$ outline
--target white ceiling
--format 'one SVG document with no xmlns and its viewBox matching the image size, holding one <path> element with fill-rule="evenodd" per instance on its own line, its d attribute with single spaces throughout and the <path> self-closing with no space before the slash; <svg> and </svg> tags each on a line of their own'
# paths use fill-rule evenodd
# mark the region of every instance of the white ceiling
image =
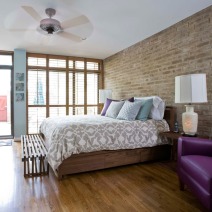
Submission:
<svg viewBox="0 0 212 212">
<path fill-rule="evenodd" d="M 122 0 L 5 0 L 1 0 L 0 17 L 0 50 L 7 50 L 12 51 L 17 48 L 21 48 L 25 49 L 29 52 L 86 57 L 104 59 L 142 40 L 172 25 L 197 12 L 211 5 L 212 5 L 212 0 Z M 32 7 L 39 13 L 42 18 L 46 18 L 45 9 L 49 7 L 55 8 L 57 12 L 54 18 L 62 22 L 79 16 L 84 15 L 88 18 L 90 22 L 82 25 L 63 30 L 63 31 L 75 34 L 88 39 L 77 42 L 61 37 L 57 34 L 50 36 L 41 34 L 36 30 L 40 24 L 25 12 L 21 6 L 28 6 Z"/>
</svg>

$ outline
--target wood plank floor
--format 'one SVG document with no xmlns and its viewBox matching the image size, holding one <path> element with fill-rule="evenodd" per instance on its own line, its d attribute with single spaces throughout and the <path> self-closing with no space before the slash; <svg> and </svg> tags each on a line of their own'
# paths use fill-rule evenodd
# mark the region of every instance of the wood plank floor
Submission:
<svg viewBox="0 0 212 212">
<path fill-rule="evenodd" d="M 51 170 L 49 176 L 30 178 L 23 178 L 23 164 L 21 161 L 20 142 L 16 142 L 11 146 L 0 147 L 0 211 L 36 211 L 43 212 L 54 211 L 58 212 L 69 211 L 73 212 L 90 211 L 94 212 L 103 211 L 116 211 L 121 212 L 130 211 L 186 211 L 191 212 L 200 211 L 204 211 L 204 209 L 196 198 L 187 190 L 183 192 L 178 189 L 178 181 L 176 173 L 162 163 L 151 163 L 134 165 L 80 174 L 71 175 L 67 177 L 62 181 L 58 181 Z"/>
</svg>

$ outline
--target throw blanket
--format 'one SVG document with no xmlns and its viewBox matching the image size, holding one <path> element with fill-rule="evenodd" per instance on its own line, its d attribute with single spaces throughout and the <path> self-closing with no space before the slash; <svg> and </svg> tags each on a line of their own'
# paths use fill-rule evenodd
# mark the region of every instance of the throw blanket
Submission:
<svg viewBox="0 0 212 212">
<path fill-rule="evenodd" d="M 77 116 L 72 116 L 48 118 L 43 121 L 40 127 L 40 132 L 44 134 L 48 150 L 47 158 L 49 163 L 53 169 L 55 174 L 58 167 L 62 162 L 65 159 L 69 157 L 73 154 L 105 150 L 130 149 L 145 147 L 150 147 L 167 143 L 167 141 L 162 141 L 158 134 L 163 131 L 169 131 L 169 126 L 165 120 L 157 121 L 152 119 L 145 121 L 138 121 L 140 120 L 132 121 L 119 120 L 97 115 L 79 115 Z"/>
</svg>

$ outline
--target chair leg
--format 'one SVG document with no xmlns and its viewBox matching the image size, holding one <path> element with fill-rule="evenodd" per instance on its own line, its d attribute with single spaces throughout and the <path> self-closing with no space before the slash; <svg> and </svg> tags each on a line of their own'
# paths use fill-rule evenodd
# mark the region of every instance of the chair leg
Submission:
<svg viewBox="0 0 212 212">
<path fill-rule="evenodd" d="M 181 191 L 184 191 L 185 190 L 185 186 L 183 182 L 179 179 L 179 186 Z"/>
</svg>

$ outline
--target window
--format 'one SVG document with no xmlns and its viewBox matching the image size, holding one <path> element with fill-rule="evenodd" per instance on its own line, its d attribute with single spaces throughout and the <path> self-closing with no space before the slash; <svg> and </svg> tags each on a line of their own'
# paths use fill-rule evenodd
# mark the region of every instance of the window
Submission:
<svg viewBox="0 0 212 212">
<path fill-rule="evenodd" d="M 0 65 L 5 65 L 10 66 L 14 65 L 12 63 L 12 55 L 0 55 Z"/>
<path fill-rule="evenodd" d="M 27 57 L 27 73 L 28 81 L 27 86 L 28 94 L 27 92 L 28 114 L 28 133 L 38 133 L 40 124 L 46 117 L 50 117 L 70 115 L 97 114 L 98 112 L 98 91 L 102 84 L 102 61 L 99 60 L 76 58 L 62 56 L 42 55 L 29 53 Z"/>
</svg>

